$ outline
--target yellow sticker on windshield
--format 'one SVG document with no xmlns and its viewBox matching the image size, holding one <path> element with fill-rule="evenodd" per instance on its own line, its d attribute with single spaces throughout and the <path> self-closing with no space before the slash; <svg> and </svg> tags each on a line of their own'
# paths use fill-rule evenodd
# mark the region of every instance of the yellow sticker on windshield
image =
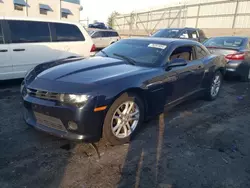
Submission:
<svg viewBox="0 0 250 188">
<path fill-rule="evenodd" d="M 166 45 L 158 44 L 149 44 L 148 47 L 156 48 L 163 49 L 164 50 L 167 46 Z"/>
</svg>

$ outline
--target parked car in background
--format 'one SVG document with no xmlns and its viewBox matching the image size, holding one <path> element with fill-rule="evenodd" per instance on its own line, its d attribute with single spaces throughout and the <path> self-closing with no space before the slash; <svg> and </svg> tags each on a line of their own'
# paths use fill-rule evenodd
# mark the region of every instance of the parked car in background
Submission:
<svg viewBox="0 0 250 188">
<path fill-rule="evenodd" d="M 92 39 L 97 49 L 98 48 L 104 48 L 120 40 L 120 37 L 117 31 L 113 30 L 109 30 L 105 29 L 106 30 L 94 29 L 89 29 L 88 32 Z"/>
<path fill-rule="evenodd" d="M 68 59 L 39 65 L 32 70 L 25 78 L 22 85 L 21 91 L 25 106 L 24 117 L 27 123 L 37 129 L 54 135 L 72 140 L 82 140 L 86 142 L 96 142 L 102 137 L 107 141 L 113 145 L 128 143 L 144 120 L 163 112 L 165 107 L 169 108 L 182 102 L 192 96 L 196 94 L 204 96 L 207 100 L 214 100 L 218 96 L 221 86 L 226 62 L 223 56 L 213 55 L 200 43 L 190 40 L 151 38 L 132 38 L 122 40 L 98 52 L 95 57 L 86 59 Z"/>
<path fill-rule="evenodd" d="M 41 20 L 25 18 L 0 17 L 0 80 L 23 78 L 27 72 L 29 70 L 41 63 L 53 60 L 64 58 L 71 56 L 80 56 L 89 57 L 94 50 L 93 41 L 86 31 L 80 24 L 57 21 Z"/>
<path fill-rule="evenodd" d="M 90 24 L 89 23 L 88 28 L 92 28 L 101 29 L 107 29 L 106 25 L 102 22 L 95 22 L 97 23 Z"/>
<path fill-rule="evenodd" d="M 204 33 L 203 30 L 195 28 L 167 28 L 165 29 L 161 29 L 152 35 L 151 37 L 171 38 L 176 38 L 189 39 L 197 41 L 202 43 L 202 42 L 206 40 L 207 38 Z"/>
<path fill-rule="evenodd" d="M 232 74 L 237 75 L 241 77 L 242 81 L 250 81 L 250 41 L 248 37 L 234 36 L 227 36 L 223 37 L 215 37 L 211 38 L 204 42 L 204 44 L 212 54 L 220 54 L 224 55 L 227 61 L 228 61 L 226 69 L 228 74 Z"/>
</svg>

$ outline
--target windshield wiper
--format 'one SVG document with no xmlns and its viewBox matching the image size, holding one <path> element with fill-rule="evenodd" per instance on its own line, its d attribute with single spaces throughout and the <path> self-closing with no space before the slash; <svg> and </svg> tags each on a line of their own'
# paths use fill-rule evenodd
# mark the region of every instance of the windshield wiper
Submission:
<svg viewBox="0 0 250 188">
<path fill-rule="evenodd" d="M 129 63 L 133 65 L 136 65 L 136 61 L 131 58 L 120 54 L 114 53 L 113 54 L 113 55 L 121 58 L 125 60 Z"/>
<path fill-rule="evenodd" d="M 107 53 L 102 50 L 99 52 L 101 52 L 107 57 L 109 57 Z"/>
</svg>

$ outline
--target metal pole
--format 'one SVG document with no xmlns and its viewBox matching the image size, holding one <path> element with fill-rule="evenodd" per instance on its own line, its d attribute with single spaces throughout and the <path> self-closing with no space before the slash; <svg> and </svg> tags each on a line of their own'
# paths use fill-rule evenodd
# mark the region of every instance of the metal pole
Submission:
<svg viewBox="0 0 250 188">
<path fill-rule="evenodd" d="M 235 24 L 238 11 L 239 0 L 237 0 L 235 10 L 233 21 L 232 26 L 232 28 L 235 28 Z"/>
<path fill-rule="evenodd" d="M 197 29 L 198 25 L 199 18 L 200 12 L 200 6 L 199 4 L 197 13 L 196 24 L 195 26 Z"/>
<path fill-rule="evenodd" d="M 62 16 L 61 15 L 61 0 L 59 0 L 59 19 L 60 21 Z"/>
<path fill-rule="evenodd" d="M 178 25 L 178 27 L 182 27 L 180 25 L 181 21 L 182 7 L 181 5 L 180 7 L 180 8 L 179 12 L 180 10 L 179 14 Z"/>
<path fill-rule="evenodd" d="M 28 17 L 28 0 L 26 0 L 26 10 L 25 8 L 26 12 L 26 16 Z"/>
<path fill-rule="evenodd" d="M 170 27 L 171 17 L 171 9 L 170 7 L 169 12 L 168 25 L 168 29 Z"/>
</svg>

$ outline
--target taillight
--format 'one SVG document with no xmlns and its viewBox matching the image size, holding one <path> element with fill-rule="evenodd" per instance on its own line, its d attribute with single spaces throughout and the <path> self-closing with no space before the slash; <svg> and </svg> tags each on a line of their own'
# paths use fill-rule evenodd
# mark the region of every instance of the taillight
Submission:
<svg viewBox="0 0 250 188">
<path fill-rule="evenodd" d="M 91 48 L 90 52 L 95 52 L 96 51 L 96 47 L 94 43 Z"/>
<path fill-rule="evenodd" d="M 244 60 L 245 58 L 245 53 L 237 53 L 233 54 L 229 54 L 225 56 L 226 59 L 231 60 Z"/>
</svg>

